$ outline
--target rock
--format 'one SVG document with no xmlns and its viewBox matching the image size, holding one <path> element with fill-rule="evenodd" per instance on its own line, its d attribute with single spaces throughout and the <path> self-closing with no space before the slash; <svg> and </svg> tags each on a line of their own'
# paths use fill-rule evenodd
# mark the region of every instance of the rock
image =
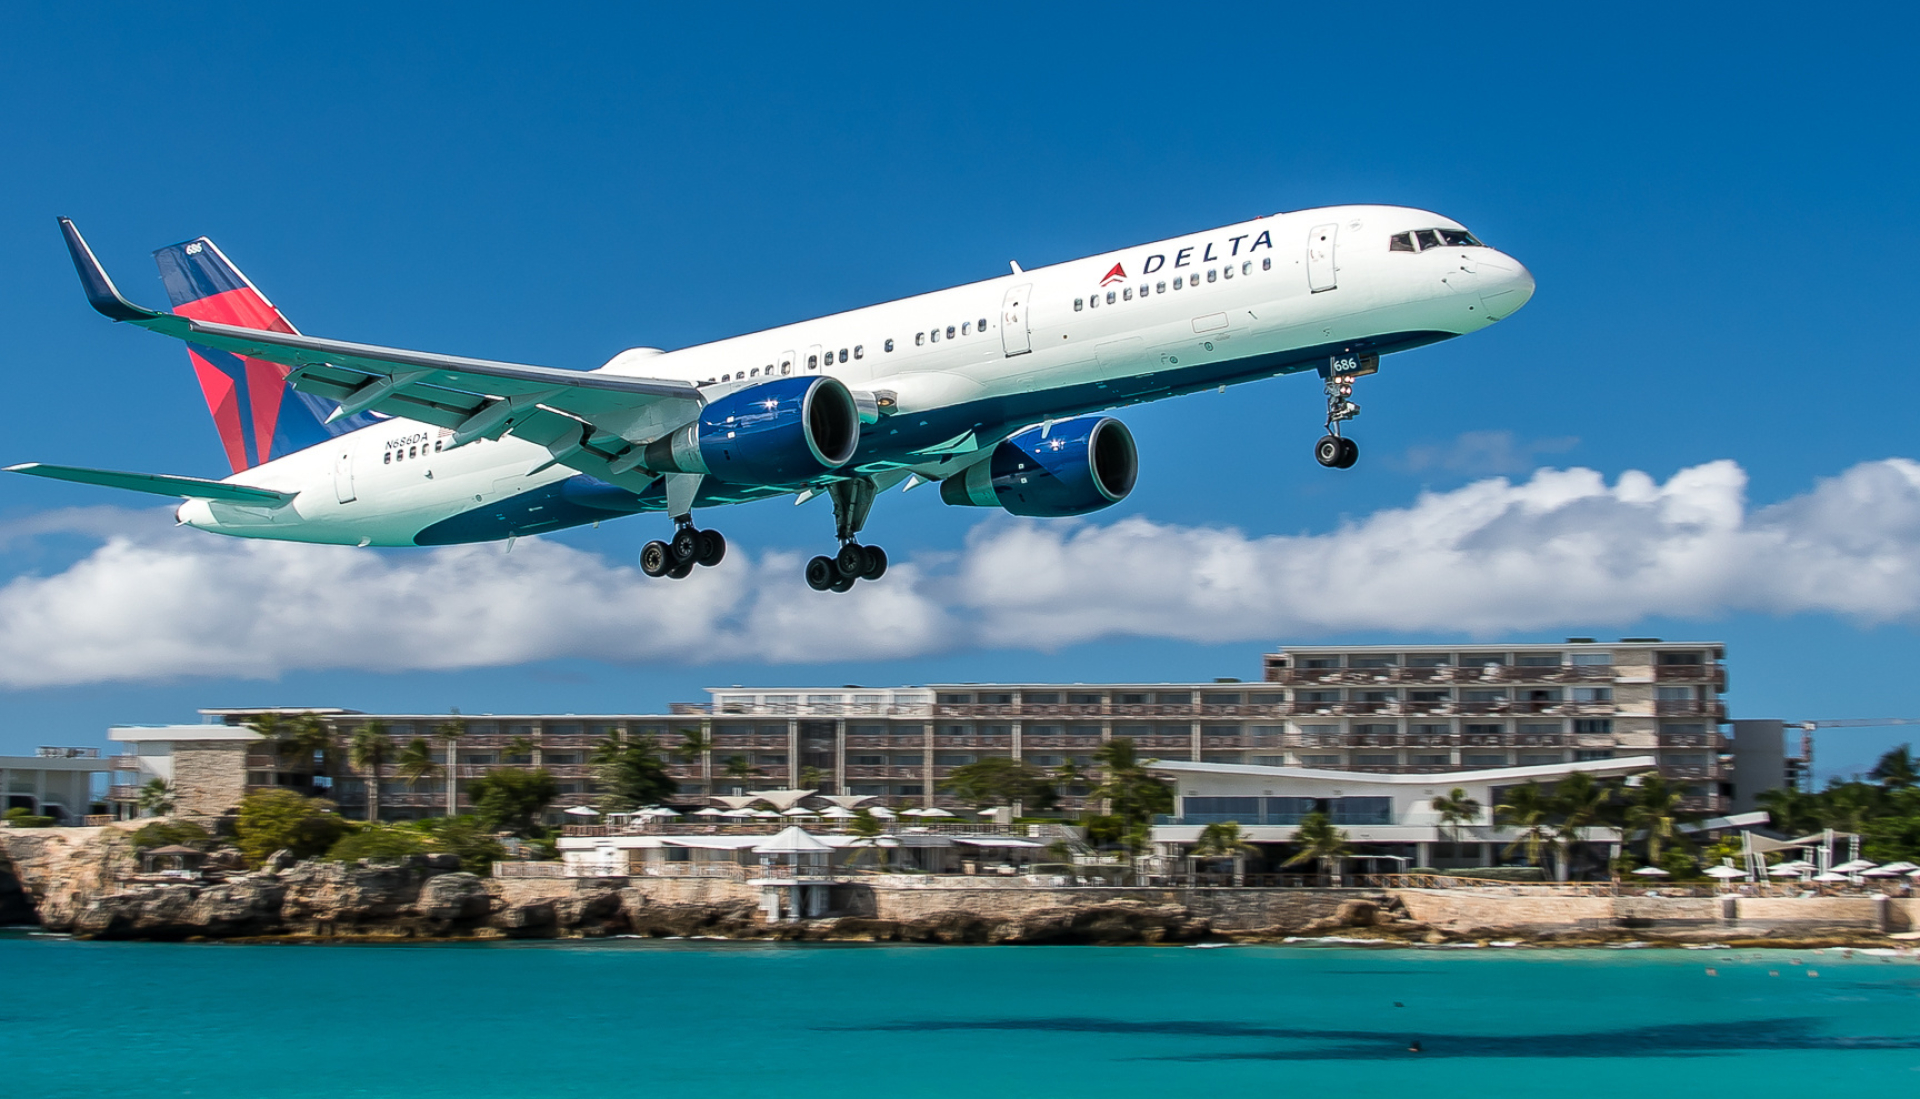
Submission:
<svg viewBox="0 0 1920 1099">
<path fill-rule="evenodd" d="M 477 920 L 485 917 L 490 913 L 491 897 L 484 883 L 477 875 L 459 872 L 442 874 L 430 878 L 420 886 L 415 909 L 420 915 L 429 919 L 450 921 Z"/>
<path fill-rule="evenodd" d="M 1338 907 L 1333 917 L 1336 926 L 1352 928 L 1377 926 L 1380 916 L 1385 915 L 1379 904 L 1368 900 L 1355 899 L 1343 901 Z"/>
<path fill-rule="evenodd" d="M 290 869 L 296 865 L 298 861 L 289 849 L 281 849 L 268 856 L 263 865 L 264 869 L 274 872 L 280 872 Z"/>
</svg>

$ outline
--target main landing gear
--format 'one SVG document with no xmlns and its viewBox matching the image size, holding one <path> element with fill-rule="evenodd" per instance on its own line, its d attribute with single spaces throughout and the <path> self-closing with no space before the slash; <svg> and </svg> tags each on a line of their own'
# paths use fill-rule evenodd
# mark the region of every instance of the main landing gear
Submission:
<svg viewBox="0 0 1920 1099">
<path fill-rule="evenodd" d="M 696 529 L 688 515 L 676 520 L 677 530 L 670 541 L 650 541 L 643 546 L 640 556 L 640 570 L 649 577 L 685 578 L 697 566 L 711 567 L 719 564 L 726 554 L 726 541 L 719 532 Z"/>
<path fill-rule="evenodd" d="M 847 592 L 860 580 L 879 580 L 887 570 L 888 559 L 884 550 L 876 546 L 862 546 L 857 540 L 872 506 L 876 490 L 872 481 L 866 477 L 831 483 L 826 490 L 834 505 L 837 536 L 842 544 L 834 556 L 816 556 L 807 563 L 804 575 L 809 586 L 817 591 Z"/>
<path fill-rule="evenodd" d="M 1353 467 L 1359 455 L 1358 444 L 1340 434 L 1341 424 L 1358 416 L 1361 408 L 1349 399 L 1353 391 L 1354 375 L 1329 374 L 1324 386 L 1327 402 L 1326 434 L 1315 445 L 1315 460 L 1324 467 L 1343 469 Z"/>
</svg>

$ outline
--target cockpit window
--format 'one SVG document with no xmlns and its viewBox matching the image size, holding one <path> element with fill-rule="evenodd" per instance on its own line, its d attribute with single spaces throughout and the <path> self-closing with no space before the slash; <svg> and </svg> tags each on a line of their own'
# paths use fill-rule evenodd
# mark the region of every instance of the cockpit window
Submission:
<svg viewBox="0 0 1920 1099">
<path fill-rule="evenodd" d="M 1462 230 L 1437 228 L 1411 231 L 1398 234 L 1390 238 L 1390 251 L 1401 251 L 1412 252 L 1441 247 L 1485 247 L 1482 243 L 1469 232 Z"/>
</svg>

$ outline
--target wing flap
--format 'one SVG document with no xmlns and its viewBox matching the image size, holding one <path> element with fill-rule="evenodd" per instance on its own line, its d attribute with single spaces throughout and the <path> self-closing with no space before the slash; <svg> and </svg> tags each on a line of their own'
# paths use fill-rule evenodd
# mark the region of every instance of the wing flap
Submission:
<svg viewBox="0 0 1920 1099">
<path fill-rule="evenodd" d="M 181 476 L 127 472 L 36 463 L 7 466 L 5 471 L 70 482 L 122 489 L 156 495 L 207 500 L 258 506 L 277 506 L 291 502 L 298 494 L 256 487 Z"/>
</svg>

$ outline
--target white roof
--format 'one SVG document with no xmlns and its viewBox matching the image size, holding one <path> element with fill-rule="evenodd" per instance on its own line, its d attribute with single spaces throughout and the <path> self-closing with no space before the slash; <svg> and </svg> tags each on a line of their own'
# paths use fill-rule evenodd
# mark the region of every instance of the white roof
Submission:
<svg viewBox="0 0 1920 1099">
<path fill-rule="evenodd" d="M 823 843 L 797 825 L 792 825 L 782 830 L 763 844 L 752 848 L 757 853 L 789 853 L 822 852 L 833 850 L 830 845 Z"/>
<path fill-rule="evenodd" d="M 1595 775 L 1622 775 L 1649 771 L 1658 765 L 1653 756 L 1634 756 L 1614 759 L 1470 770 L 1403 774 L 1393 774 L 1197 761 L 1156 760 L 1146 764 L 1149 770 L 1186 774 L 1212 774 L 1309 779 L 1352 785 L 1370 784 L 1422 786 L 1481 783 L 1512 784 L 1582 772 Z"/>
<path fill-rule="evenodd" d="M 956 844 L 981 847 L 1010 848 L 1042 848 L 1044 844 L 1030 840 L 1007 837 L 975 837 L 955 836 L 951 839 Z"/>
</svg>

